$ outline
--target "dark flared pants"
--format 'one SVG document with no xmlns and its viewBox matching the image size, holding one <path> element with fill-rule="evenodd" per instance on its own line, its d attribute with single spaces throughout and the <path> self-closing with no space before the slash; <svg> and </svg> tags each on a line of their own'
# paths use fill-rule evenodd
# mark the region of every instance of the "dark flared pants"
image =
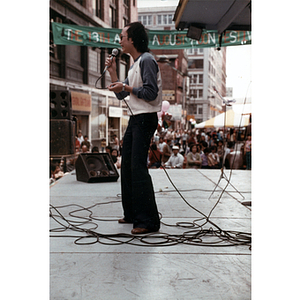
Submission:
<svg viewBox="0 0 300 300">
<path fill-rule="evenodd" d="M 156 231 L 160 228 L 160 224 L 158 212 L 156 204 L 151 176 L 149 175 L 147 165 L 147 158 L 151 139 L 157 127 L 158 122 L 157 113 L 148 113 L 131 116 L 123 140 L 121 174 L 122 202 L 124 213 L 124 218 L 126 221 L 133 222 L 133 228 L 145 228 Z"/>
</svg>

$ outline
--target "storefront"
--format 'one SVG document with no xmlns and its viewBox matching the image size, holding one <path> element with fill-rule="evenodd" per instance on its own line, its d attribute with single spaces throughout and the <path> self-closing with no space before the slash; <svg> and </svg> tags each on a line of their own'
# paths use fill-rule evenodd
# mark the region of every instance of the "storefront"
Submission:
<svg viewBox="0 0 300 300">
<path fill-rule="evenodd" d="M 83 136 L 87 135 L 88 137 L 90 131 L 89 126 L 90 122 L 89 121 L 92 109 L 92 99 L 90 94 L 75 91 L 71 91 L 72 110 L 73 118 L 75 121 L 76 126 L 75 131 L 75 132 L 77 136 L 79 130 L 81 130 Z"/>
<path fill-rule="evenodd" d="M 100 150 L 102 148 L 104 143 L 113 147 L 116 146 L 114 136 L 115 135 L 119 141 L 123 138 L 128 122 L 127 112 L 123 105 L 123 102 L 117 99 L 113 93 L 106 91 L 101 91 L 101 94 L 96 93 L 92 93 L 92 103 L 91 126 L 91 141 L 93 146 L 97 146 Z"/>
</svg>

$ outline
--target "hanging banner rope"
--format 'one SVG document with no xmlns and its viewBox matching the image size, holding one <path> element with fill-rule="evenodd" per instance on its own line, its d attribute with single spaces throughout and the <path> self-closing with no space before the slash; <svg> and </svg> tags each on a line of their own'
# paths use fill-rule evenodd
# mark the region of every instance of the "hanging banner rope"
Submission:
<svg viewBox="0 0 300 300">
<path fill-rule="evenodd" d="M 148 32 L 150 49 L 185 49 L 192 48 L 221 47 L 231 46 L 251 44 L 251 31 L 227 31 L 222 35 L 221 46 L 219 43 L 219 36 L 217 31 L 208 30 L 203 32 L 199 41 L 187 37 L 186 35 L 187 31 L 167 30 L 149 30 Z M 82 26 L 52 22 L 52 28 L 54 44 L 59 45 L 72 45 L 110 48 L 114 48 L 118 47 L 120 39 L 121 29 L 96 27 Z"/>
</svg>

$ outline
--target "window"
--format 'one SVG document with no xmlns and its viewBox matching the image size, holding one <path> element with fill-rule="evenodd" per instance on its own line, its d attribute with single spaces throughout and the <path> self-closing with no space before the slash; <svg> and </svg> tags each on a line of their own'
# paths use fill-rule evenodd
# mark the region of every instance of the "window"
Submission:
<svg viewBox="0 0 300 300">
<path fill-rule="evenodd" d="M 99 50 L 98 49 L 94 50 L 93 49 L 89 47 L 88 52 L 89 50 L 89 60 L 88 58 L 89 70 L 90 70 L 94 72 L 99 73 L 101 72 L 101 54 Z"/>
<path fill-rule="evenodd" d="M 197 90 L 195 89 L 191 89 L 190 94 L 191 97 L 196 98 L 197 98 Z"/>
<path fill-rule="evenodd" d="M 203 84 L 203 74 L 199 74 L 198 77 L 198 82 L 199 84 Z"/>
<path fill-rule="evenodd" d="M 104 0 L 96 0 L 95 3 L 96 1 L 95 6 L 95 15 L 101 19 L 103 20 L 103 5 L 102 1 Z"/>
<path fill-rule="evenodd" d="M 203 59 L 190 59 L 188 62 L 188 68 L 192 68 L 203 69 Z"/>
<path fill-rule="evenodd" d="M 202 115 L 203 113 L 203 105 L 197 105 L 197 113 L 198 115 Z"/>
<path fill-rule="evenodd" d="M 147 25 L 147 17 L 145 14 L 142 18 L 142 23 L 143 25 Z"/>
<path fill-rule="evenodd" d="M 189 55 L 193 55 L 194 53 L 194 48 L 188 48 L 187 51 L 188 56 Z"/>
<path fill-rule="evenodd" d="M 139 22 L 141 22 L 144 26 L 151 25 L 152 25 L 152 15 L 142 15 L 144 16 L 139 16 L 138 18 Z"/>
<path fill-rule="evenodd" d="M 127 0 L 123 0 L 124 13 L 123 20 L 124 18 L 123 24 L 124 22 L 123 26 L 124 25 L 123 27 L 129 23 L 130 17 L 130 4 L 129 2 L 131 1 Z"/>
<path fill-rule="evenodd" d="M 190 76 L 191 80 L 190 84 L 191 83 L 192 84 L 196 83 L 195 79 L 195 75 L 194 74 Z"/>
<path fill-rule="evenodd" d="M 113 28 L 117 28 L 117 9 L 116 0 L 112 0 L 110 3 L 109 14 L 109 25 Z"/>
<path fill-rule="evenodd" d="M 162 15 L 158 15 L 157 18 L 157 25 L 169 25 L 173 24 L 173 15 L 171 14 L 166 14 Z"/>
<path fill-rule="evenodd" d="M 157 24 L 160 25 L 162 24 L 162 15 L 158 15 L 157 18 Z"/>
</svg>

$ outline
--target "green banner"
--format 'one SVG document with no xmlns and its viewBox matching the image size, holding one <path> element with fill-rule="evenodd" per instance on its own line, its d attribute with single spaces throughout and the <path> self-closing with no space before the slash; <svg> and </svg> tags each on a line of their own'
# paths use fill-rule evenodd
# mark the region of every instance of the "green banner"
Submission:
<svg viewBox="0 0 300 300">
<path fill-rule="evenodd" d="M 208 30 L 204 30 L 199 41 L 186 37 L 187 31 L 167 30 L 149 30 L 148 32 L 150 49 L 181 49 L 196 48 L 217 47 L 222 46 L 223 47 L 240 45 L 251 44 L 251 31 L 226 31 L 221 40 L 221 45 L 219 43 L 219 35 L 217 31 Z M 52 30 L 55 45 L 72 45 L 111 48 L 118 48 L 119 45 L 121 29 L 96 27 L 82 26 L 52 22 Z"/>
</svg>

